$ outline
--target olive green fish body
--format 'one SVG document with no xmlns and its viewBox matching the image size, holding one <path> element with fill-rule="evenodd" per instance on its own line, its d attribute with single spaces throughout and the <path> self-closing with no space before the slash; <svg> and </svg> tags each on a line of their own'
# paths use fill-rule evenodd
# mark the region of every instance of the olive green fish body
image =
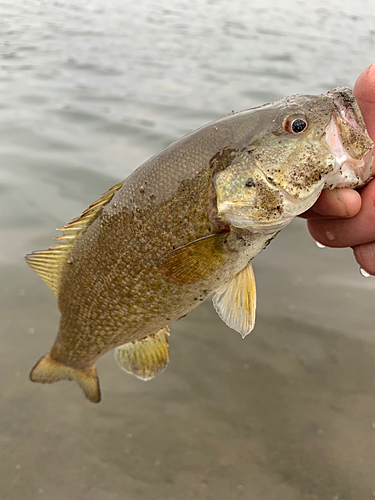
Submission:
<svg viewBox="0 0 375 500">
<path fill-rule="evenodd" d="M 372 146 L 351 89 L 336 89 L 323 96 L 292 96 L 264 106 L 232 115 L 207 125 L 177 141 L 142 165 L 124 181 L 113 187 L 76 219 L 63 228 L 59 245 L 27 256 L 27 261 L 57 295 L 61 318 L 58 334 L 51 351 L 37 363 L 31 373 L 32 381 L 47 383 L 65 379 L 76 380 L 91 401 L 98 402 L 101 395 L 94 362 L 103 354 L 116 347 L 116 358 L 122 368 L 146 381 L 164 369 L 168 361 L 168 325 L 183 316 L 211 295 L 218 314 L 228 325 L 245 336 L 254 328 L 256 303 L 255 284 L 251 261 L 293 217 L 311 207 L 323 188 L 363 186 L 371 176 Z"/>
<path fill-rule="evenodd" d="M 262 250 L 269 237 L 261 234 L 252 235 L 249 231 L 233 228 L 231 232 L 217 219 L 212 182 L 214 174 L 225 167 L 228 159 L 239 153 L 234 140 L 233 121 L 230 118 L 189 135 L 151 159 L 127 178 L 122 186 L 84 233 L 78 237 L 63 269 L 58 294 L 59 308 L 62 316 L 59 332 L 51 354 L 54 358 L 75 368 L 85 368 L 92 365 L 99 356 L 118 345 L 145 337 L 179 318 L 198 305 L 247 264 L 251 258 Z M 200 239 L 220 232 L 225 235 L 227 251 L 224 250 L 222 262 L 213 273 L 197 283 L 176 282 L 168 279 L 158 266 L 162 258 L 174 250 Z M 219 149 L 225 143 L 225 148 Z"/>
</svg>

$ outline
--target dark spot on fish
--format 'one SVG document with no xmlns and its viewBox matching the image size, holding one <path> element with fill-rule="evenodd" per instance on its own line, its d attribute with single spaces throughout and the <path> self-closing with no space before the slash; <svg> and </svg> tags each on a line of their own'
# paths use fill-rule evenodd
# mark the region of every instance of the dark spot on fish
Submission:
<svg viewBox="0 0 375 500">
<path fill-rule="evenodd" d="M 252 177 L 251 177 L 246 181 L 245 185 L 248 187 L 255 187 L 255 183 Z"/>
<path fill-rule="evenodd" d="M 268 180 L 271 181 L 274 179 L 271 177 L 267 177 Z"/>
</svg>

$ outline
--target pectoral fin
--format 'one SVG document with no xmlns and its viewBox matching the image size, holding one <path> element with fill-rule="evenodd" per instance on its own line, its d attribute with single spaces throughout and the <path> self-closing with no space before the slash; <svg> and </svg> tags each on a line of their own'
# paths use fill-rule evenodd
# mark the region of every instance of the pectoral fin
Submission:
<svg viewBox="0 0 375 500">
<path fill-rule="evenodd" d="M 138 378 L 145 381 L 152 379 L 166 368 L 169 360 L 169 353 L 168 342 L 169 328 L 167 326 L 154 334 L 149 336 L 139 341 L 127 343 L 115 349 L 115 358 L 119 365 L 123 369 L 128 373 L 132 373 Z"/>
<path fill-rule="evenodd" d="M 225 258 L 225 243 L 228 237 L 228 231 L 207 236 L 179 248 L 166 255 L 159 263 L 159 268 L 168 278 L 177 283 L 182 284 L 194 283 L 202 280 L 208 277 L 219 268 Z"/>
<path fill-rule="evenodd" d="M 256 289 L 255 278 L 251 262 L 241 271 L 235 276 L 225 285 L 218 290 L 213 298 L 213 303 L 216 310 L 221 319 L 231 328 L 240 333 L 243 338 L 253 330 L 255 324 L 256 304 Z"/>
</svg>

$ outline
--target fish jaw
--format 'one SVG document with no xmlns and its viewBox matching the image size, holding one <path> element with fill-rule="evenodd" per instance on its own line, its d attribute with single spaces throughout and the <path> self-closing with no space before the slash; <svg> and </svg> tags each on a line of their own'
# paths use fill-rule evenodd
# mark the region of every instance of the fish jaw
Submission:
<svg viewBox="0 0 375 500">
<path fill-rule="evenodd" d="M 373 143 L 366 133 L 354 119 L 352 114 L 348 116 L 348 111 L 339 107 L 340 113 L 340 119 L 336 113 L 332 115 L 331 120 L 327 128 L 324 138 L 328 146 L 333 157 L 333 168 L 325 180 L 324 189 L 344 188 L 360 188 L 369 182 L 372 174 L 373 152 Z M 341 133 L 339 120 L 346 123 L 351 127 L 353 132 L 363 137 L 361 145 L 365 153 L 362 157 L 355 158 L 348 152 L 353 148 L 345 147 L 343 138 Z M 354 156 L 360 156 L 355 151 Z"/>
</svg>

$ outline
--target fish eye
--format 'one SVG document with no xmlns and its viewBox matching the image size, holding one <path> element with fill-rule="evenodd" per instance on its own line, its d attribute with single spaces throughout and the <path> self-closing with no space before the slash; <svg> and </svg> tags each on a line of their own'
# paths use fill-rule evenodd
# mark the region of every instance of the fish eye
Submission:
<svg viewBox="0 0 375 500">
<path fill-rule="evenodd" d="M 298 134 L 302 132 L 307 128 L 308 124 L 307 120 L 304 116 L 302 117 L 289 117 L 284 121 L 283 126 L 284 130 L 289 133 Z"/>
</svg>

